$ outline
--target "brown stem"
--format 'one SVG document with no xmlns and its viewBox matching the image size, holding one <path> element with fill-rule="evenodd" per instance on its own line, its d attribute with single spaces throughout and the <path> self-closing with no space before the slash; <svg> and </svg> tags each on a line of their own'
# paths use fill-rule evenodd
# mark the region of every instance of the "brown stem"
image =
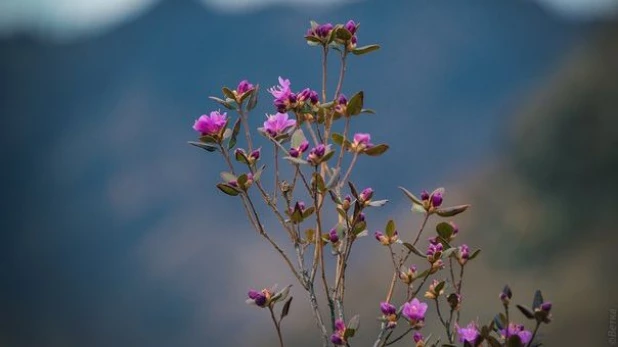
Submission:
<svg viewBox="0 0 618 347">
<path fill-rule="evenodd" d="M 284 346 L 280 325 L 275 316 L 273 309 L 273 307 L 269 305 L 269 309 L 273 323 L 274 323 L 276 329 L 280 347 L 284 347 Z"/>
<path fill-rule="evenodd" d="M 388 346 L 393 344 L 399 341 L 400 340 L 412 331 L 413 331 L 413 328 L 411 327 L 406 330 L 406 331 L 396 338 L 389 342 L 384 344 L 384 346 Z M 385 339 L 388 340 L 388 339 L 389 338 Z"/>
</svg>

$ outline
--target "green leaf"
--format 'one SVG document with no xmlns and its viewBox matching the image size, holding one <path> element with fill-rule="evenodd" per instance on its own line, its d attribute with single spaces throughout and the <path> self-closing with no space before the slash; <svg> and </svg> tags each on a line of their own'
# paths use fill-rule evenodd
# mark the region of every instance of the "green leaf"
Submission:
<svg viewBox="0 0 618 347">
<path fill-rule="evenodd" d="M 437 234 L 442 238 L 446 240 L 450 240 L 454 232 L 454 228 L 453 227 L 450 223 L 442 222 L 436 226 L 436 228 Z"/>
<path fill-rule="evenodd" d="M 436 212 L 439 216 L 444 217 L 451 217 L 459 214 L 463 212 L 468 208 L 471 206 L 467 204 L 465 205 L 461 205 L 440 209 L 439 208 Z"/>
<path fill-rule="evenodd" d="M 277 302 L 283 300 L 285 300 L 287 297 L 288 296 L 291 285 L 288 285 L 280 291 L 273 295 L 272 300 L 272 301 Z"/>
<path fill-rule="evenodd" d="M 438 236 L 437 238 L 438 242 L 442 243 L 443 247 L 447 249 L 452 248 L 447 240 L 443 239 L 442 237 Z"/>
<path fill-rule="evenodd" d="M 220 176 L 225 183 L 228 183 L 233 181 L 237 181 L 237 177 L 231 173 L 227 172 L 222 172 L 221 171 Z"/>
<path fill-rule="evenodd" d="M 306 138 L 302 130 L 303 129 L 298 128 L 300 129 L 295 130 L 291 138 L 291 147 L 296 148 L 300 146 L 303 141 L 306 141 Z"/>
<path fill-rule="evenodd" d="M 350 329 L 358 330 L 360 326 L 360 316 L 357 314 L 350 319 L 346 327 Z"/>
<path fill-rule="evenodd" d="M 239 133 L 241 124 L 241 120 L 239 117 L 234 124 L 230 139 L 228 143 L 228 149 L 233 149 L 235 146 L 237 142 L 237 137 Z"/>
<path fill-rule="evenodd" d="M 443 289 L 445 285 L 445 281 L 443 281 L 439 282 L 434 288 L 434 290 L 437 294 L 438 293 Z"/>
<path fill-rule="evenodd" d="M 237 182 L 240 187 L 245 188 L 248 180 L 248 178 L 247 174 L 241 174 L 238 178 Z"/>
<path fill-rule="evenodd" d="M 256 86 L 255 84 L 254 90 L 251 94 L 250 98 L 247 104 L 247 111 L 251 111 L 252 110 L 256 107 L 258 98 L 259 88 L 259 84 L 257 84 Z"/>
<path fill-rule="evenodd" d="M 346 112 L 348 116 L 360 114 L 361 110 L 362 110 L 364 98 L 364 94 L 363 91 L 359 91 L 359 92 L 352 96 L 347 105 Z"/>
<path fill-rule="evenodd" d="M 218 147 L 217 147 L 207 144 L 201 142 L 189 141 L 188 143 L 196 147 L 201 148 L 209 152 L 213 152 L 218 150 Z"/>
<path fill-rule="evenodd" d="M 385 229 L 385 233 L 388 237 L 392 237 L 394 234 L 396 230 L 396 226 L 394 221 L 392 219 L 388 221 L 386 226 Z"/>
<path fill-rule="evenodd" d="M 356 332 L 356 329 L 350 328 L 346 328 L 344 332 L 344 339 L 346 339 L 350 338 L 354 336 Z"/>
<path fill-rule="evenodd" d="M 315 212 L 315 208 L 316 207 L 312 206 L 305 209 L 302 215 L 302 218 L 305 219 L 307 218 Z"/>
<path fill-rule="evenodd" d="M 335 151 L 330 151 L 327 153 L 322 157 L 320 163 L 325 162 L 332 158 L 335 153 Z"/>
<path fill-rule="evenodd" d="M 524 316 L 529 319 L 535 319 L 534 315 L 531 310 L 526 307 L 522 305 L 517 304 L 516 306 Z"/>
<path fill-rule="evenodd" d="M 476 250 L 472 253 L 468 259 L 468 260 L 472 260 L 472 259 L 476 258 L 481 251 L 481 249 L 478 249 Z"/>
<path fill-rule="evenodd" d="M 235 154 L 235 159 L 239 162 L 246 164 L 249 164 L 248 159 L 246 155 L 247 154 L 242 151 L 236 151 Z"/>
<path fill-rule="evenodd" d="M 413 212 L 421 213 L 425 213 L 427 212 L 423 206 L 422 205 L 414 204 L 413 203 L 411 210 Z"/>
<path fill-rule="evenodd" d="M 347 41 L 351 39 L 352 38 L 352 34 L 346 28 L 340 27 L 342 28 L 337 29 L 336 34 L 337 39 L 344 40 L 342 41 Z"/>
<path fill-rule="evenodd" d="M 240 192 L 235 188 L 229 185 L 223 183 L 219 183 L 218 185 L 217 183 L 217 188 L 219 189 L 224 193 L 231 196 L 235 196 L 239 195 Z"/>
<path fill-rule="evenodd" d="M 331 137 L 334 143 L 338 145 L 343 147 L 344 141 L 345 143 L 345 139 L 342 134 L 337 133 L 333 133 Z"/>
<path fill-rule="evenodd" d="M 540 307 L 543 303 L 544 302 L 542 294 L 540 290 L 537 290 L 535 293 L 533 301 L 533 306 L 532 304 L 533 310 L 536 310 L 540 308 Z"/>
<path fill-rule="evenodd" d="M 356 55 L 361 55 L 366 54 L 377 50 L 381 47 L 380 46 L 375 44 L 373 45 L 369 45 L 356 48 L 351 52 Z"/>
<path fill-rule="evenodd" d="M 282 308 L 280 316 L 280 321 L 288 315 L 293 297 L 290 297 L 284 304 L 284 305 Z"/>
<path fill-rule="evenodd" d="M 405 242 L 405 243 L 402 244 L 411 252 L 420 257 L 425 258 L 426 258 L 426 255 L 424 254 L 410 243 Z"/>
<path fill-rule="evenodd" d="M 348 181 L 348 185 L 349 185 L 352 196 L 356 199 L 358 199 L 358 193 L 356 188 L 352 182 L 350 181 Z"/>
<path fill-rule="evenodd" d="M 375 114 L 376 112 L 372 109 L 361 109 L 360 114 L 364 113 L 371 114 Z"/>
<path fill-rule="evenodd" d="M 361 233 L 366 230 L 367 226 L 366 222 L 364 221 L 362 221 L 355 224 L 353 229 L 352 231 L 353 235 L 357 235 Z"/>
<path fill-rule="evenodd" d="M 385 144 L 380 144 L 368 148 L 363 151 L 364 154 L 371 156 L 378 156 L 382 154 L 388 150 L 389 146 Z"/>
<path fill-rule="evenodd" d="M 302 159 L 288 156 L 282 158 L 286 160 L 287 160 L 294 164 L 304 165 L 308 164 L 308 162 Z"/>
<path fill-rule="evenodd" d="M 223 95 L 228 98 L 233 99 L 237 98 L 236 97 L 236 96 L 233 92 L 233 91 L 226 87 L 223 87 L 222 90 Z"/>
<path fill-rule="evenodd" d="M 218 140 L 214 137 L 207 135 L 203 135 L 199 137 L 202 142 L 209 143 L 218 143 Z"/>
<path fill-rule="evenodd" d="M 400 186 L 399 189 L 401 189 L 404 193 L 412 202 L 416 204 L 421 205 L 423 204 L 421 200 L 419 199 L 413 194 L 405 188 Z"/>
<path fill-rule="evenodd" d="M 226 108 L 230 110 L 234 110 L 236 108 L 231 103 L 219 98 L 210 96 L 210 99 L 220 104 Z"/>
</svg>

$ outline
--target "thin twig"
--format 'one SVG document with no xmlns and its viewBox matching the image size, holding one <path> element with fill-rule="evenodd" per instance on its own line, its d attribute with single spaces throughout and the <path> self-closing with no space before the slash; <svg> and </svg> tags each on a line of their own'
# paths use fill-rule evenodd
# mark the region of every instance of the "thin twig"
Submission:
<svg viewBox="0 0 618 347">
<path fill-rule="evenodd" d="M 275 316 L 273 309 L 273 307 L 269 305 L 268 307 L 274 324 L 276 329 L 280 347 L 284 347 L 284 346 L 280 325 Z"/>
</svg>

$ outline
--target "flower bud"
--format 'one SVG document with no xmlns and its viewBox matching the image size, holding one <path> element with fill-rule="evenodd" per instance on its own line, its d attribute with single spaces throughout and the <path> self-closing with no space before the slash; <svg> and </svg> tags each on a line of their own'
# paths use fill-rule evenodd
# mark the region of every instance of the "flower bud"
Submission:
<svg viewBox="0 0 618 347">
<path fill-rule="evenodd" d="M 463 266 L 466 264 L 470 256 L 469 248 L 465 243 L 458 248 L 457 256 L 457 260 L 460 265 Z"/>
<path fill-rule="evenodd" d="M 442 193 L 440 192 L 435 192 L 431 197 L 431 204 L 433 207 L 437 207 L 441 206 L 443 200 Z"/>
<path fill-rule="evenodd" d="M 450 308 L 454 311 L 460 310 L 462 299 L 461 295 L 456 293 L 451 293 L 447 298 L 448 304 L 449 302 Z"/>
<path fill-rule="evenodd" d="M 257 161 L 260 157 L 261 148 L 259 148 L 257 149 L 252 151 L 250 155 L 249 154 L 249 158 L 253 160 L 253 161 Z"/>
<path fill-rule="evenodd" d="M 434 262 L 433 262 L 431 267 L 429 271 L 430 274 L 433 274 L 439 271 L 440 270 L 445 268 L 445 266 L 442 260 L 443 259 L 439 259 Z"/>
<path fill-rule="evenodd" d="M 502 301 L 503 305 L 508 305 L 510 302 L 511 297 L 512 299 L 512 292 L 509 286 L 507 285 L 506 284 L 499 296 L 500 300 Z"/>
<path fill-rule="evenodd" d="M 236 89 L 236 93 L 239 95 L 241 95 L 253 89 L 254 87 L 253 85 L 246 80 L 242 80 L 238 85 Z"/>
<path fill-rule="evenodd" d="M 341 206 L 344 211 L 348 211 L 351 205 L 351 201 L 352 199 L 350 195 L 347 195 L 343 200 Z"/>
<path fill-rule="evenodd" d="M 307 158 L 307 161 L 311 164 L 315 166 L 319 165 L 321 162 L 322 157 L 324 156 L 326 152 L 326 148 L 323 144 L 319 144 L 319 145 L 313 148 Z"/>
<path fill-rule="evenodd" d="M 423 190 L 420 195 L 422 201 L 426 201 L 429 200 L 429 193 L 427 191 Z"/>
<path fill-rule="evenodd" d="M 449 223 L 453 229 L 453 234 L 452 232 L 451 238 L 453 238 L 458 234 L 459 230 L 458 226 L 453 222 L 452 221 L 450 222 Z"/>
<path fill-rule="evenodd" d="M 422 334 L 420 332 L 416 331 L 413 335 L 413 340 L 416 344 L 416 347 L 423 347 L 425 346 Z"/>
<path fill-rule="evenodd" d="M 338 242 L 339 241 L 339 237 L 336 229 L 333 228 L 329 233 L 329 238 L 330 242 L 334 244 Z"/>
<path fill-rule="evenodd" d="M 359 202 L 364 203 L 365 203 L 369 202 L 373 195 L 373 193 L 374 193 L 372 188 L 368 187 L 369 188 L 365 188 L 359 195 Z"/>
<path fill-rule="evenodd" d="M 400 271 L 399 276 L 399 277 L 405 284 L 409 285 L 413 282 L 416 277 L 417 271 L 417 267 L 414 265 L 410 266 L 406 271 Z"/>
<path fill-rule="evenodd" d="M 356 33 L 357 29 L 357 25 L 353 20 L 349 20 L 345 25 L 344 27 L 353 35 Z"/>
<path fill-rule="evenodd" d="M 430 285 L 424 296 L 429 299 L 433 299 L 432 300 L 437 298 L 444 293 L 444 286 L 443 284 L 439 291 L 438 292 L 437 287 L 442 282 L 435 279 L 434 279 Z"/>
<path fill-rule="evenodd" d="M 365 213 L 361 212 L 360 212 L 358 216 L 358 221 L 360 222 L 364 222 L 366 217 Z"/>
</svg>

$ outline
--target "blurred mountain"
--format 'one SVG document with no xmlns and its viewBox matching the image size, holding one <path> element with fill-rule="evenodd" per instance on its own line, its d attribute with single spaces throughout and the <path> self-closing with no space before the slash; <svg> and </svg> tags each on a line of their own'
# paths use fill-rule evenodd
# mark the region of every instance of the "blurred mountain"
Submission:
<svg viewBox="0 0 618 347">
<path fill-rule="evenodd" d="M 222 198 L 213 187 L 222 163 L 184 144 L 193 137 L 192 120 L 216 107 L 206 96 L 219 94 L 220 84 L 232 86 L 245 77 L 266 87 L 274 84 L 278 75 L 290 78 L 294 89 L 319 86 L 319 53 L 302 42 L 309 19 L 338 22 L 353 18 L 362 23 L 358 44 L 381 43 L 382 51 L 351 61 L 344 91 L 349 95 L 363 88 L 368 106 L 377 110 L 379 115 L 360 119 L 357 130 L 371 129 L 376 142 L 388 141 L 393 147 L 377 164 L 389 168 L 373 175 L 376 163 L 360 162 L 355 180 L 394 197 L 397 185 L 431 186 L 459 172 L 476 172 L 476 164 L 508 147 L 502 140 L 504 127 L 528 91 L 554 72 L 565 53 L 585 40 L 590 28 L 559 21 L 529 2 L 476 2 L 372 1 L 324 10 L 280 6 L 249 14 L 218 17 L 193 1 L 164 1 L 143 16 L 104 36 L 81 42 L 54 44 L 23 37 L 0 41 L 0 158 L 5 169 L 0 171 L 2 185 L 0 250 L 5 278 L 0 289 L 5 304 L 0 315 L 0 344 L 14 346 L 171 346 L 224 345 L 245 341 L 219 333 L 233 324 L 254 328 L 252 317 L 219 312 L 223 304 L 244 313 L 225 294 L 242 299 L 248 280 L 241 289 L 232 285 L 252 269 L 229 258 L 229 254 L 244 252 L 258 240 L 242 238 L 247 225 L 235 222 L 236 201 Z M 265 92 L 251 124 L 258 127 L 263 113 L 273 111 Z M 511 154 L 522 160 L 534 160 L 534 152 L 517 150 Z M 219 231 L 244 228 L 221 238 Z M 220 271 L 219 261 L 223 259 L 231 271 Z M 330 67 L 338 68 L 333 58 Z"/>
</svg>

